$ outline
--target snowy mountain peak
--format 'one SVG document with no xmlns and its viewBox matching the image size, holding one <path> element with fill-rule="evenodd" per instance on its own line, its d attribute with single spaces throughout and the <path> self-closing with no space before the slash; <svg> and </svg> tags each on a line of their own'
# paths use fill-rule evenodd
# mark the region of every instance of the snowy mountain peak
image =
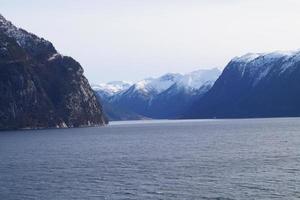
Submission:
<svg viewBox="0 0 300 200">
<path fill-rule="evenodd" d="M 169 73 L 158 78 L 150 78 L 142 80 L 133 85 L 133 86 L 136 91 L 140 91 L 139 90 L 144 93 L 153 93 L 158 94 L 166 90 L 179 80 L 182 76 L 183 75 L 178 74 L 173 74 Z"/>
<path fill-rule="evenodd" d="M 154 90 L 158 93 L 160 93 L 166 90 L 170 87 L 175 83 L 179 81 L 182 77 L 182 75 L 180 74 L 173 74 L 169 73 L 167 74 L 162 76 L 156 79 L 155 79 L 148 84 L 148 87 L 152 88 Z"/>
<path fill-rule="evenodd" d="M 247 54 L 241 57 L 234 58 L 229 64 L 228 67 L 234 68 L 239 70 L 241 77 L 247 76 L 252 82 L 252 85 L 255 86 L 262 80 L 266 77 L 270 75 L 279 75 L 292 67 L 296 68 L 295 67 L 295 63 L 300 62 L 300 51 L 299 50 L 295 51 L 276 51 L 269 53 L 251 54 Z"/>
<path fill-rule="evenodd" d="M 249 53 L 247 54 L 246 54 L 242 56 L 233 58 L 232 61 L 237 62 L 250 62 L 254 60 L 260 56 L 264 54 L 256 53 Z"/>
<path fill-rule="evenodd" d="M 114 81 L 112 82 L 105 83 L 99 84 L 92 84 L 92 87 L 94 91 L 100 91 L 104 93 L 105 93 L 106 96 L 111 96 L 116 94 L 120 92 L 128 89 L 132 84 L 133 83 L 122 81 Z"/>
<path fill-rule="evenodd" d="M 158 78 L 162 81 L 175 81 L 182 77 L 182 75 L 177 73 L 168 73 Z"/>
<path fill-rule="evenodd" d="M 194 91 L 199 89 L 203 86 L 212 86 L 221 73 L 220 69 L 214 68 L 215 69 L 199 70 L 184 75 L 177 73 L 168 73 L 164 75 L 157 78 L 148 78 L 137 82 L 133 84 L 121 81 L 117 82 L 113 82 L 104 84 L 92 85 L 93 89 L 98 92 L 100 91 L 107 96 L 112 96 L 116 94 L 119 96 L 125 94 L 131 96 L 135 96 L 141 94 L 143 97 L 144 95 L 149 97 L 157 95 L 162 93 L 167 90 L 173 86 L 189 91 Z"/>
<path fill-rule="evenodd" d="M 300 51 L 300 50 L 296 50 L 298 51 L 276 51 L 269 53 L 249 53 L 244 55 L 240 57 L 236 57 L 232 59 L 232 62 L 247 63 L 253 62 L 255 61 L 262 62 L 266 63 L 277 59 L 287 59 L 285 60 L 292 58 L 296 56 L 299 57 Z"/>
<path fill-rule="evenodd" d="M 209 84 L 213 84 L 217 79 L 220 76 L 221 72 L 219 69 L 215 68 L 214 69 L 200 70 L 195 71 L 184 75 L 178 82 L 177 85 L 186 88 L 184 89 L 195 90 L 199 89 L 204 85 Z"/>
<path fill-rule="evenodd" d="M 142 80 L 134 84 L 133 86 L 135 90 L 141 90 L 145 92 L 147 92 L 147 87 L 148 85 L 151 81 L 151 79 L 144 79 L 146 80 Z"/>
</svg>

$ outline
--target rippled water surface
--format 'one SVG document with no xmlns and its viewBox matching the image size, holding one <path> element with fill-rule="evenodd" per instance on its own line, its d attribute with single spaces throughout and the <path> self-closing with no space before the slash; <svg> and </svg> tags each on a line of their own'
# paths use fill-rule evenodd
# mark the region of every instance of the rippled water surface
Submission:
<svg viewBox="0 0 300 200">
<path fill-rule="evenodd" d="M 24 131 L 12 132 L 0 132 L 0 199 L 6 200 L 49 199 L 57 200 L 80 199 L 106 199 L 110 200 L 121 199 L 153 200 L 164 199 L 176 200 L 221 199 L 295 199 L 300 198 L 300 119 L 262 119 L 240 120 L 162 121 L 131 123 L 114 123 L 108 127 L 55 130 Z"/>
</svg>

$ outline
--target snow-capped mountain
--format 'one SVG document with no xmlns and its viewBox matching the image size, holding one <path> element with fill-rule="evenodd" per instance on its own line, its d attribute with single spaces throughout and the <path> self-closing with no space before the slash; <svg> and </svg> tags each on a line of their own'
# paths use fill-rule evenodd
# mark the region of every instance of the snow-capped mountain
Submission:
<svg viewBox="0 0 300 200">
<path fill-rule="evenodd" d="M 196 91 L 205 85 L 212 85 L 217 78 L 218 78 L 221 73 L 219 69 L 215 68 L 210 70 L 198 70 L 184 75 L 177 73 L 169 73 L 162 76 L 158 78 L 149 78 L 133 83 L 122 81 L 117 81 L 106 83 L 96 84 L 92 84 L 92 88 L 97 92 L 100 92 L 104 94 L 108 97 L 114 96 L 115 95 L 119 96 L 130 95 L 134 96 L 140 94 L 148 96 L 153 96 L 157 95 L 166 91 L 176 84 L 178 88 L 181 88 L 192 91 Z"/>
<path fill-rule="evenodd" d="M 176 74 L 169 73 L 157 78 L 149 78 L 139 81 L 126 90 L 125 90 L 117 95 L 113 100 L 117 101 L 125 97 L 130 98 L 140 98 L 148 100 L 163 92 L 169 88 L 174 84 L 179 81 L 182 77 L 182 75 L 180 74 Z"/>
<path fill-rule="evenodd" d="M 111 82 L 98 84 L 93 84 L 91 85 L 93 90 L 97 92 L 102 93 L 101 95 L 106 96 L 104 97 L 108 98 L 121 92 L 128 89 L 132 84 L 133 83 L 122 81 L 115 81 Z"/>
<path fill-rule="evenodd" d="M 253 85 L 258 84 L 259 80 L 263 80 L 274 68 L 276 64 L 276 69 L 278 70 L 279 74 L 283 73 L 296 63 L 300 61 L 300 51 L 275 51 L 277 52 L 267 53 L 258 53 L 256 54 L 250 53 L 243 56 L 234 58 L 231 62 L 231 63 L 235 63 L 239 64 L 237 65 L 236 66 L 241 73 L 241 76 L 247 75 L 251 78 Z"/>
<path fill-rule="evenodd" d="M 145 92 L 153 92 L 157 94 L 158 94 L 164 91 L 177 82 L 182 78 L 182 75 L 180 74 L 176 74 L 168 73 L 170 74 L 166 74 L 156 79 L 147 79 L 146 82 L 144 81 L 139 82 L 135 85 L 137 85 L 137 89 L 142 90 Z"/>
<path fill-rule="evenodd" d="M 300 116 L 300 51 L 279 51 L 270 53 L 248 54 L 232 59 L 226 67 L 221 75 L 209 92 L 196 102 L 194 106 L 186 113 L 186 118 L 210 118 L 214 117 L 221 118 L 227 118 L 232 117 L 236 118 L 245 117 L 277 117 Z"/>
<path fill-rule="evenodd" d="M 220 71 L 219 69 L 215 68 L 214 69 L 208 70 L 198 70 L 184 75 L 177 83 L 178 87 L 183 87 L 188 90 L 198 90 L 205 85 L 212 85 L 219 76 L 221 72 Z"/>
<path fill-rule="evenodd" d="M 139 115 L 151 118 L 174 118 L 178 117 L 180 113 L 198 97 L 210 89 L 215 81 L 219 76 L 221 72 L 216 67 L 215 69 L 195 71 L 187 74 L 169 73 L 157 78 L 149 78 L 136 82 L 127 88 L 125 87 L 118 90 L 115 89 L 115 84 L 113 87 L 109 84 L 102 84 L 93 87 L 102 100 L 110 104 L 110 107 L 117 107 L 126 109 Z M 111 88 L 114 88 L 113 93 Z"/>
</svg>

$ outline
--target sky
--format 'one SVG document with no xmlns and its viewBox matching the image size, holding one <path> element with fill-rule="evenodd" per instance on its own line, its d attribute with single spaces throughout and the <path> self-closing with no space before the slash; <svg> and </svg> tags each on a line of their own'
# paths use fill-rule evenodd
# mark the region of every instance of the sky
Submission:
<svg viewBox="0 0 300 200">
<path fill-rule="evenodd" d="M 280 50 L 296 50 L 300 48 L 300 0 L 294 0 L 50 0 L 0 0 L 0 13 L 14 24 L 51 41 L 61 54 L 71 56 L 81 63 L 85 71 L 85 75 L 91 83 L 99 83 L 118 80 L 134 81 L 149 77 L 156 77 L 168 72 L 185 73 L 199 69 L 224 68 L 233 57 L 242 55 L 251 52 L 270 52 Z"/>
</svg>

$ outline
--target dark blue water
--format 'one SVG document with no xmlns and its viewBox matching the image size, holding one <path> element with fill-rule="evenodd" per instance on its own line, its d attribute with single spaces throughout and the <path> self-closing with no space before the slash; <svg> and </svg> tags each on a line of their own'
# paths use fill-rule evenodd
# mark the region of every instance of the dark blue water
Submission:
<svg viewBox="0 0 300 200">
<path fill-rule="evenodd" d="M 206 121 L 167 121 L 130 124 L 115 124 L 107 127 L 74 129 L 9 132 L 0 132 L 0 200 L 53 199 L 57 200 L 80 199 L 131 199 L 144 200 L 173 199 L 177 200 L 192 199 L 294 199 L 300 198 L 300 119 L 289 119 L 226 120 Z"/>
</svg>

